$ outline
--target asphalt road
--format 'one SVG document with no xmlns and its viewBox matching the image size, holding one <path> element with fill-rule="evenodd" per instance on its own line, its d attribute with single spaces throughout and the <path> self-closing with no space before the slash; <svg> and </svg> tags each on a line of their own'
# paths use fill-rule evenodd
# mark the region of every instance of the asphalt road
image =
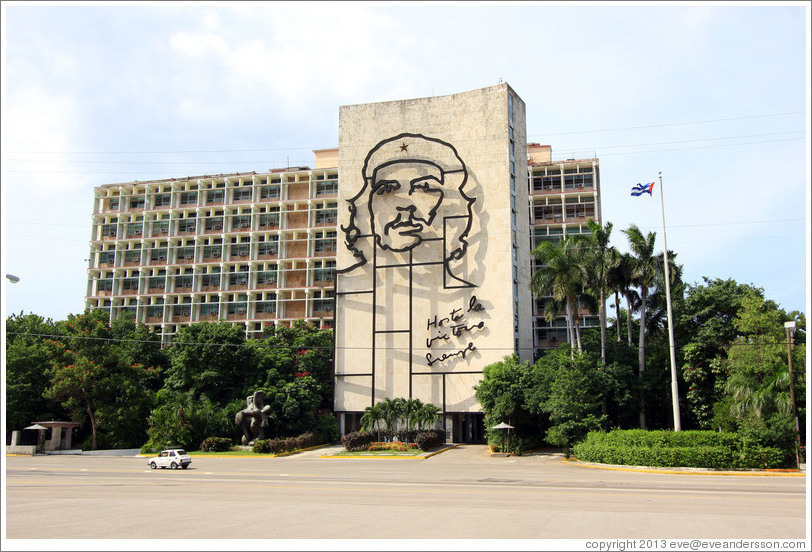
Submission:
<svg viewBox="0 0 812 552">
<path fill-rule="evenodd" d="M 149 470 L 145 458 L 74 456 L 6 457 L 6 538 L 11 539 L 243 539 L 633 539 L 654 538 L 677 539 L 807 539 L 805 477 L 645 473 L 591 468 L 564 461 L 560 455 L 491 458 L 484 446 L 463 446 L 426 459 L 323 459 L 324 449 L 278 458 L 194 458 L 189 470 Z"/>
</svg>

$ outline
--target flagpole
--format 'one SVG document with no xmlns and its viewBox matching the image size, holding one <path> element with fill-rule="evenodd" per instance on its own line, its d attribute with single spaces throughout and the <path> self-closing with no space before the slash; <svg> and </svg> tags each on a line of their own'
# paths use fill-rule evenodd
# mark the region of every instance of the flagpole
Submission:
<svg viewBox="0 0 812 552">
<path fill-rule="evenodd" d="M 664 275 L 666 291 L 668 328 L 669 335 L 671 374 L 672 404 L 675 431 L 681 431 L 681 424 L 678 394 L 678 385 L 676 369 L 672 311 L 670 285 L 670 277 L 668 259 L 668 254 L 664 208 L 664 197 L 661 172 L 659 172 L 661 207 L 663 226 L 664 258 Z"/>
</svg>

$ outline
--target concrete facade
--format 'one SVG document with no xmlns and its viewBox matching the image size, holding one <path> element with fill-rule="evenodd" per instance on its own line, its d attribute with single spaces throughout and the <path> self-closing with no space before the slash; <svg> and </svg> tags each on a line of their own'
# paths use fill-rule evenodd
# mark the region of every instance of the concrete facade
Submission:
<svg viewBox="0 0 812 552">
<path fill-rule="evenodd" d="M 484 367 L 516 352 L 524 360 L 532 359 L 530 280 L 529 256 L 526 136 L 524 103 L 506 83 L 492 87 L 447 96 L 340 107 L 339 121 L 339 245 L 337 253 L 336 307 L 335 410 L 340 414 L 357 413 L 386 398 L 416 398 L 441 408 L 447 419 L 465 423 L 459 415 L 481 412 L 473 392 Z"/>
</svg>

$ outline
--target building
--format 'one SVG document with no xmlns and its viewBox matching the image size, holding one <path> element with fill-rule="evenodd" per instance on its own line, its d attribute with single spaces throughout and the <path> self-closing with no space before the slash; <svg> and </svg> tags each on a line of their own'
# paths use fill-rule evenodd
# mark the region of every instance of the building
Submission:
<svg viewBox="0 0 812 552">
<path fill-rule="evenodd" d="M 133 312 L 138 322 L 150 326 L 168 343 L 179 328 L 192 322 L 224 320 L 245 324 L 248 337 L 261 337 L 265 323 L 284 324 L 303 318 L 323 328 L 332 328 L 335 259 L 337 228 L 337 149 L 316 151 L 315 168 L 298 167 L 260 173 L 238 173 L 105 185 L 95 189 L 87 298 L 87 307 L 107 309 L 115 319 L 123 310 Z"/>
<path fill-rule="evenodd" d="M 335 328 L 336 409 L 343 432 L 357 429 L 363 409 L 386 397 L 416 397 L 442 408 L 447 432 L 456 441 L 482 440 L 482 414 L 472 391 L 485 366 L 513 353 L 532 361 L 534 350 L 567 341 L 564 317 L 548 324 L 543 317 L 543 299 L 533 301 L 529 289 L 532 249 L 540 241 L 585 232 L 587 218 L 600 219 L 598 159 L 552 161 L 551 147 L 526 143 L 525 104 L 506 83 L 478 90 L 445 96 L 341 107 L 339 116 L 339 148 L 315 151 L 314 168 L 296 167 L 259 173 L 239 173 L 104 185 L 95 189 L 87 299 L 87 307 L 108 309 L 112 318 L 127 310 L 169 342 L 180 327 L 194 322 L 221 319 L 245 325 L 247 337 L 262 337 L 263 326 L 305 319 L 322 328 Z M 589 316 L 581 324 L 597 324 Z"/>
<path fill-rule="evenodd" d="M 551 146 L 532 143 L 528 145 L 528 162 L 531 238 L 531 250 L 544 240 L 558 240 L 566 235 L 589 234 L 587 222 L 590 218 L 602 224 L 600 193 L 599 162 L 596 158 L 580 159 L 552 160 Z M 562 316 L 550 322 L 546 321 L 544 315 L 545 298 L 537 298 L 534 303 L 533 324 L 534 344 L 537 350 L 553 347 L 567 340 L 566 319 Z M 580 323 L 582 328 L 599 327 L 598 317 L 583 311 Z M 535 268 L 535 258 L 531 264 Z"/>
</svg>

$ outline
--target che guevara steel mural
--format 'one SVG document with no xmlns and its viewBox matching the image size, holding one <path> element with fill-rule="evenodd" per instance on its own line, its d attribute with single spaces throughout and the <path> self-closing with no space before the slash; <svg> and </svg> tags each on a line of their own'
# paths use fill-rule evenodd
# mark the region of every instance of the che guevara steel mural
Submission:
<svg viewBox="0 0 812 552">
<path fill-rule="evenodd" d="M 349 221 L 340 227 L 352 260 L 348 265 L 337 270 L 339 280 L 362 274 L 369 287 L 343 291 L 338 287 L 338 295 L 367 296 L 362 304 L 372 313 L 370 371 L 363 374 L 371 377 L 374 404 L 376 379 L 381 379 L 383 367 L 403 371 L 408 364 L 409 397 L 412 393 L 412 375 L 435 374 L 454 369 L 461 374 L 460 361 L 475 356 L 477 336 L 486 331 L 486 308 L 476 295 L 476 285 L 467 261 L 475 200 L 466 165 L 453 145 L 440 139 L 414 133 L 402 133 L 379 142 L 366 154 L 361 172 L 363 182 L 358 192 L 347 200 Z M 344 312 L 344 324 L 351 323 L 352 317 Z"/>
</svg>

